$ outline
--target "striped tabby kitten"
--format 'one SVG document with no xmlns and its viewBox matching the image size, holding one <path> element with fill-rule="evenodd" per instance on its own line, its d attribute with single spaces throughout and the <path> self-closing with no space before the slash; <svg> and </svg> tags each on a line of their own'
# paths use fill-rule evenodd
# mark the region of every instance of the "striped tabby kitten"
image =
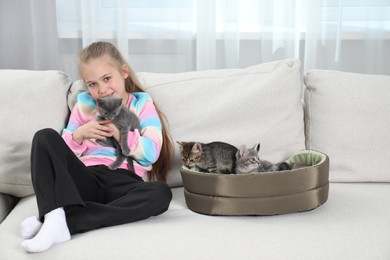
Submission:
<svg viewBox="0 0 390 260">
<path fill-rule="evenodd" d="M 260 143 L 251 148 L 247 149 L 245 145 L 242 145 L 240 149 L 236 154 L 236 166 L 235 171 L 238 175 L 240 173 L 259 172 L 270 172 L 286 170 L 290 170 L 291 166 L 284 162 L 274 164 L 268 161 L 260 159 L 258 154 L 260 149 Z"/>
<path fill-rule="evenodd" d="M 199 170 L 203 172 L 229 174 L 234 173 L 235 161 L 235 156 L 238 150 L 237 148 L 229 144 L 222 142 L 214 142 L 206 144 L 198 142 L 178 142 L 183 162 L 183 164 L 188 167 L 191 168 L 196 166 Z"/>
</svg>

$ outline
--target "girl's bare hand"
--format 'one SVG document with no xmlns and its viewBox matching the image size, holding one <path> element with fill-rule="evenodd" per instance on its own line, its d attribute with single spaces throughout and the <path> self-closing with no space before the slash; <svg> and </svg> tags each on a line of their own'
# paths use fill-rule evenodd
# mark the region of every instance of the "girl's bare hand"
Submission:
<svg viewBox="0 0 390 260">
<path fill-rule="evenodd" d="M 97 120 L 92 120 L 87 123 L 83 125 L 76 129 L 73 133 L 73 139 L 76 143 L 80 144 L 86 139 L 103 139 L 107 137 L 111 137 L 113 135 L 113 131 L 112 127 L 110 127 L 109 123 L 111 122 L 108 120 L 96 121 Z"/>
</svg>

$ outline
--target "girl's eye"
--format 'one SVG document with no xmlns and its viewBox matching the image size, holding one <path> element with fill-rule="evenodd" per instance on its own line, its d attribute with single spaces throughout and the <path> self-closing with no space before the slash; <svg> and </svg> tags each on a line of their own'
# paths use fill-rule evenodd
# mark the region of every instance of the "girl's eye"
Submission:
<svg viewBox="0 0 390 260">
<path fill-rule="evenodd" d="M 96 83 L 90 83 L 89 82 L 88 87 L 95 87 L 96 85 Z"/>
<path fill-rule="evenodd" d="M 110 80 L 110 77 L 105 77 L 104 80 L 106 82 Z"/>
</svg>

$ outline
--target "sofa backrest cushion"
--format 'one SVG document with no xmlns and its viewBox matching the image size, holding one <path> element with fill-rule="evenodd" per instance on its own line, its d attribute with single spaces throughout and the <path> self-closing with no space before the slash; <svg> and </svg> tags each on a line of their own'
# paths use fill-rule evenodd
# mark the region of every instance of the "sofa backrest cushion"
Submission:
<svg viewBox="0 0 390 260">
<path fill-rule="evenodd" d="M 167 117 L 171 134 L 175 147 L 175 155 L 168 177 L 168 183 L 172 186 L 182 185 L 180 170 L 182 163 L 178 147 L 176 141 L 195 141 L 207 143 L 214 141 L 221 141 L 230 143 L 238 147 L 242 144 L 252 147 L 257 143 L 261 142 L 260 156 L 264 159 L 276 162 L 286 159 L 297 151 L 305 148 L 303 109 L 301 98 L 301 77 L 299 60 L 289 59 L 256 65 L 251 67 L 240 69 L 225 69 L 167 74 L 139 72 L 138 77 L 145 88 Z"/>
<path fill-rule="evenodd" d="M 306 86 L 305 95 L 305 103 L 307 147 L 326 153 L 330 158 L 330 181 L 341 182 L 390 182 L 390 174 L 388 164 L 390 153 L 390 76 L 368 75 L 336 71 L 316 70 L 310 70 L 304 77 Z"/>
<path fill-rule="evenodd" d="M 155 102 L 167 117 L 171 136 L 175 147 L 175 155 L 168 176 L 168 184 L 172 187 L 182 185 L 180 170 L 182 163 L 178 147 L 176 141 L 197 141 L 206 143 L 214 141 L 221 141 L 230 143 L 238 147 L 242 144 L 253 147 L 256 143 L 261 142 L 260 156 L 264 159 L 276 162 L 286 159 L 299 150 L 305 149 L 303 110 L 301 99 L 301 77 L 299 60 L 289 59 L 256 65 L 242 69 L 228 69 L 186 72 L 182 73 L 159 73 L 141 72 L 136 74 L 147 92 L 151 94 Z M 78 80 L 72 85 L 68 103 L 71 109 L 74 105 L 77 94 L 86 89 L 82 81 Z"/>
<path fill-rule="evenodd" d="M 62 72 L 54 71 L 0 70 L 0 88 L 2 93 L 0 96 L 0 121 L 2 125 L 0 129 L 0 193 L 4 193 L 20 197 L 27 196 L 33 194 L 33 190 L 31 182 L 30 161 L 31 144 L 33 136 L 37 130 L 44 128 L 52 128 L 60 132 L 64 127 L 69 113 L 66 96 L 72 80 Z"/>
</svg>

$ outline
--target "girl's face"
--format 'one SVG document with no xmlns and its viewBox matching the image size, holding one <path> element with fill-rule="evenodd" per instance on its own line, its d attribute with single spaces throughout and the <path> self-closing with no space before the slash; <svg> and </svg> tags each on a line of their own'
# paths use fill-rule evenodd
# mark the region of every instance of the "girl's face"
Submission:
<svg viewBox="0 0 390 260">
<path fill-rule="evenodd" d="M 91 95 L 94 99 L 112 96 L 122 98 L 125 105 L 127 103 L 128 95 L 125 89 L 125 80 L 129 75 L 129 68 L 125 63 L 119 71 L 117 67 L 115 67 L 111 59 L 107 54 L 103 56 L 98 58 L 92 59 L 88 62 L 80 65 L 80 73 L 87 86 L 89 91 Z"/>
</svg>

